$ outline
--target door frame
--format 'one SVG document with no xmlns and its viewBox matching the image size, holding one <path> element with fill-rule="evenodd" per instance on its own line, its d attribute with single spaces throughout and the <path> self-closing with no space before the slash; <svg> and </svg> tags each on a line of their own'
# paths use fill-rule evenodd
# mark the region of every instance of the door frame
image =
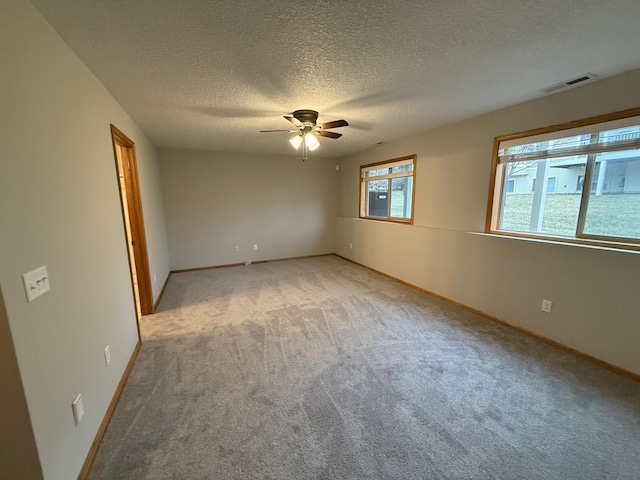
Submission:
<svg viewBox="0 0 640 480">
<path fill-rule="evenodd" d="M 152 289 L 149 264 L 145 231 L 138 177 L 137 166 L 134 142 L 111 123 L 111 133 L 117 177 L 127 244 L 127 255 L 129 259 L 133 294 L 142 315 L 154 314 L 154 308 L 152 296 Z M 120 174 L 124 181 L 124 193 L 120 186 Z M 122 169 L 118 157 L 118 148 L 122 155 Z M 134 270 L 138 286 L 137 293 L 134 283 Z M 138 312 L 138 308 L 136 308 L 136 315 L 138 322 L 138 331 L 140 334 Z M 128 213 L 128 229 L 127 226 L 127 215 L 125 215 L 125 205 Z M 133 246 L 130 255 L 129 245 Z"/>
</svg>

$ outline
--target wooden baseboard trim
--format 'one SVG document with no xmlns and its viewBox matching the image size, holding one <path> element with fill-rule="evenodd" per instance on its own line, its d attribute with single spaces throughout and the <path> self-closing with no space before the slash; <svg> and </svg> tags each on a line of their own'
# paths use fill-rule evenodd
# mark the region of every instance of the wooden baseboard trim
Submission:
<svg viewBox="0 0 640 480">
<path fill-rule="evenodd" d="M 333 253 L 327 253 L 323 254 L 318 254 L 302 256 L 290 257 L 273 259 L 261 260 L 253 262 L 251 264 L 258 264 L 278 262 L 285 261 L 303 259 L 315 258 L 327 256 L 333 256 Z"/>
<path fill-rule="evenodd" d="M 244 263 L 235 263 L 231 264 L 227 264 L 217 265 L 212 266 L 198 267 L 183 269 L 172 270 L 169 274 L 180 273 L 191 272 L 208 270 L 215 269 L 226 268 L 240 266 L 244 266 Z"/>
<path fill-rule="evenodd" d="M 323 254 L 317 254 L 304 256 L 288 257 L 286 258 L 268 259 L 252 261 L 251 265 L 261 264 L 266 263 L 302 259 L 313 258 L 325 256 L 331 256 L 336 255 L 333 253 L 327 253 Z M 178 273 L 200 271 L 207 270 L 225 268 L 241 266 L 245 266 L 245 263 L 235 263 L 231 264 L 226 264 L 193 268 L 172 270 L 169 274 Z"/>
<path fill-rule="evenodd" d="M 435 298 L 477 315 L 485 319 L 504 326 L 573 355 L 596 364 L 608 370 L 640 383 L 640 375 L 580 351 L 544 336 L 503 320 L 496 317 L 443 296 L 412 284 L 367 266 L 338 254 L 333 254 L 336 256 L 374 273 Z"/>
<path fill-rule="evenodd" d="M 169 273 L 166 278 L 160 293 L 157 298 L 153 306 L 153 309 L 154 313 L 155 313 L 164 293 L 170 278 L 172 272 L 169 272 Z"/>
<path fill-rule="evenodd" d="M 125 385 L 138 354 L 141 346 L 140 340 L 138 340 L 127 365 L 124 371 L 121 379 L 115 391 L 112 399 L 109 405 L 90 448 L 81 470 L 78 476 L 78 480 L 85 480 L 88 474 L 104 434 L 119 398 Z"/>
</svg>

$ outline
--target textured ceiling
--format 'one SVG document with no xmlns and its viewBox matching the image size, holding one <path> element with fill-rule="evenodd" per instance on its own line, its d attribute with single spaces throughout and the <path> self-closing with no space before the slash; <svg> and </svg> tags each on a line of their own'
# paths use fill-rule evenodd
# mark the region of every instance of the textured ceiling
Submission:
<svg viewBox="0 0 640 480">
<path fill-rule="evenodd" d="M 588 72 L 604 77 L 640 67 L 640 0 L 369 0 L 365 1 L 317 0 L 309 3 L 275 0 L 101 0 L 32 0 L 38 9 L 157 145 L 167 147 L 292 154 L 287 133 L 257 133 L 262 129 L 289 128 L 282 116 L 302 108 L 319 110 L 319 123 L 344 118 L 351 126 L 335 130 L 345 135 L 339 140 L 323 138 L 317 155 L 337 157 L 372 147 L 375 143 L 395 140 L 447 123 L 541 96 L 540 89 Z"/>
</svg>

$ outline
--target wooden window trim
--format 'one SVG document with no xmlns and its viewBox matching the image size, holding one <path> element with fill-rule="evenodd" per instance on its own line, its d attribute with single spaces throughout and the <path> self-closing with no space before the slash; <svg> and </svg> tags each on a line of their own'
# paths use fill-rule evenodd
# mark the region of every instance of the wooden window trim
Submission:
<svg viewBox="0 0 640 480">
<path fill-rule="evenodd" d="M 501 187 L 504 179 L 503 172 L 498 168 L 499 162 L 498 150 L 501 142 L 539 135 L 613 121 L 640 115 L 640 107 L 632 108 L 549 126 L 495 137 L 494 141 L 489 190 L 487 213 L 485 224 L 485 233 L 503 236 L 524 238 L 616 249 L 636 251 L 640 251 L 640 240 L 627 238 L 587 234 L 583 233 L 584 221 L 588 196 L 582 195 L 576 237 L 566 237 L 524 232 L 517 232 L 497 229 L 498 225 L 503 192 Z M 585 174 L 584 184 L 589 186 L 593 174 L 592 169 L 588 162 Z"/>
<path fill-rule="evenodd" d="M 359 218 L 367 220 L 404 224 L 413 224 L 415 212 L 415 202 L 417 159 L 417 154 L 414 154 L 387 160 L 372 163 L 360 166 L 359 173 L 359 188 L 360 192 L 359 199 Z M 413 170 L 411 175 L 402 175 L 399 177 L 412 176 L 411 209 L 411 217 L 408 219 L 372 217 L 365 214 L 366 210 L 366 190 L 364 187 L 366 182 L 363 178 L 363 169 L 398 162 L 405 161 L 411 159 L 413 166 Z M 375 181 L 375 176 L 370 179 Z"/>
</svg>

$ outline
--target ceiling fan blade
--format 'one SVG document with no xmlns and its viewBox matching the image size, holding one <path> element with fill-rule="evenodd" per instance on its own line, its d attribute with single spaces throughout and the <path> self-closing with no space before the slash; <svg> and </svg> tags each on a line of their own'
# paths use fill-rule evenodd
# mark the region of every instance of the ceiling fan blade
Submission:
<svg viewBox="0 0 640 480">
<path fill-rule="evenodd" d="M 324 123 L 320 126 L 324 129 L 330 129 L 339 127 L 348 126 L 349 125 L 347 121 L 342 119 L 334 121 L 330 122 Z"/>
<path fill-rule="evenodd" d="M 286 116 L 282 117 L 289 121 L 294 125 L 299 128 L 302 128 L 304 125 L 299 120 L 294 117 L 288 116 Z"/>
<path fill-rule="evenodd" d="M 341 137 L 343 135 L 341 134 L 323 130 L 318 131 L 318 135 L 325 137 L 336 139 Z"/>
<path fill-rule="evenodd" d="M 260 130 L 259 133 L 282 132 L 297 133 L 300 131 L 296 130 L 277 129 L 275 129 L 277 130 Z"/>
</svg>

